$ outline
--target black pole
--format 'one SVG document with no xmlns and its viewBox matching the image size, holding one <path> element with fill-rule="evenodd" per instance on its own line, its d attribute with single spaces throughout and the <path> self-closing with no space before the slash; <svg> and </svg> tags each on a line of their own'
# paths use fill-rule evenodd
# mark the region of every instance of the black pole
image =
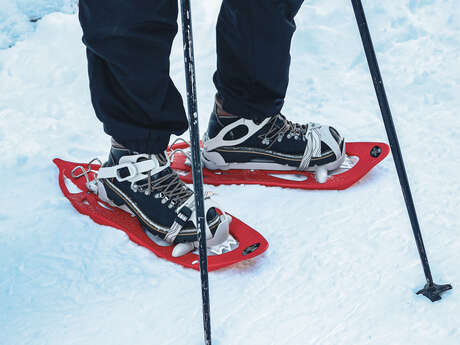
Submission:
<svg viewBox="0 0 460 345">
<path fill-rule="evenodd" d="M 186 82 L 188 111 L 190 131 L 192 162 L 193 179 L 197 220 L 198 237 L 199 245 L 199 257 L 201 281 L 204 334 L 205 345 L 211 345 L 210 303 L 209 298 L 209 291 L 208 268 L 206 237 L 204 207 L 203 181 L 201 160 L 200 139 L 198 120 L 197 101 L 195 72 L 191 13 L 190 0 L 180 0 L 181 8 L 183 43 Z"/>
<path fill-rule="evenodd" d="M 375 52 L 371 38 L 365 15 L 361 0 L 351 0 L 366 55 L 369 67 L 376 93 L 384 123 L 392 152 L 402 191 L 405 201 L 413 232 L 427 282 L 423 290 L 417 291 L 417 294 L 423 294 L 433 302 L 441 299 L 440 293 L 452 289 L 452 286 L 448 284 L 444 285 L 438 285 L 434 283 L 431 272 L 422 237 L 410 188 L 399 144 L 391 113 L 384 86 L 380 72 Z"/>
</svg>

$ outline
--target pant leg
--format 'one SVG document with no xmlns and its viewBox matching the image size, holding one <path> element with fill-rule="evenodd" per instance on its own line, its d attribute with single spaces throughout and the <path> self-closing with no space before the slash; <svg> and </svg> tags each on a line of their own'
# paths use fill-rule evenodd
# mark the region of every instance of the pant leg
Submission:
<svg viewBox="0 0 460 345">
<path fill-rule="evenodd" d="M 171 134 L 181 135 L 188 126 L 181 96 L 169 76 L 169 57 L 173 40 L 177 32 L 177 23 L 178 5 L 176 0 L 79 0 L 80 11 L 79 16 L 83 32 L 83 41 L 87 48 L 88 66 L 92 102 L 97 116 L 104 124 L 104 131 L 129 149 L 144 153 L 158 153 L 166 148 Z"/>
<path fill-rule="evenodd" d="M 304 0 L 223 0 L 217 24 L 217 70 L 214 76 L 214 82 L 219 94 L 225 111 L 251 119 L 260 120 L 279 113 L 283 105 L 289 78 L 290 54 L 291 39 L 296 28 L 294 18 Z"/>
</svg>

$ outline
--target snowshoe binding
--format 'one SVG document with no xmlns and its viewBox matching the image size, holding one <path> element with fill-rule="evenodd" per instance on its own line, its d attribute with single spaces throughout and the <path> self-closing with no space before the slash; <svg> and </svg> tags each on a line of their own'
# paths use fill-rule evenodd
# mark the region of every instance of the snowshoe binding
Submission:
<svg viewBox="0 0 460 345">
<path fill-rule="evenodd" d="M 194 192 L 180 180 L 176 172 L 171 168 L 168 155 L 164 153 L 150 155 L 133 152 L 113 142 L 108 161 L 97 171 L 97 178 L 90 183 L 89 188 L 98 194 L 99 198 L 113 206 L 118 207 L 135 215 L 143 228 L 147 233 L 167 242 L 176 244 L 187 243 L 174 247 L 173 256 L 181 256 L 194 249 L 197 239 L 197 230 L 195 223 Z M 218 206 L 207 195 L 205 199 L 206 229 L 209 245 L 217 244 L 227 241 L 229 234 L 229 223 L 231 219 L 224 213 L 217 213 Z"/>
<path fill-rule="evenodd" d="M 80 213 L 90 216 L 96 223 L 112 226 L 126 232 L 131 240 L 151 250 L 158 256 L 188 268 L 199 269 L 197 233 L 193 191 L 180 180 L 177 174 L 170 166 L 170 157 L 165 153 L 150 155 L 133 152 L 113 142 L 108 161 L 103 164 L 97 159 L 86 165 L 64 161 L 59 159 L 53 160 L 60 170 L 59 183 L 62 191 Z M 236 218 L 226 213 L 206 193 L 205 198 L 206 229 L 209 272 L 262 254 L 268 247 L 266 240 L 257 232 Z"/>
<path fill-rule="evenodd" d="M 247 119 L 225 112 L 218 97 L 216 97 L 215 106 L 210 118 L 208 129 L 203 141 L 203 160 L 206 168 L 212 170 L 247 169 L 288 171 L 292 170 L 303 171 L 316 171 L 320 169 L 328 171 L 337 169 L 345 160 L 345 141 L 334 128 L 313 123 L 299 124 L 287 120 L 285 116 L 279 114 L 259 122 Z"/>
<path fill-rule="evenodd" d="M 215 107 L 202 143 L 203 149 L 202 153 L 204 166 L 203 173 L 203 180 L 205 184 L 220 185 L 245 184 L 271 186 L 312 190 L 342 190 L 348 188 L 357 182 L 386 157 L 390 151 L 388 144 L 377 142 L 346 142 L 334 128 L 311 123 L 303 124 L 293 123 L 280 114 L 259 122 L 239 117 L 223 111 L 219 98 L 216 97 Z M 176 140 L 169 149 L 173 158 L 171 166 L 180 173 L 180 178 L 187 183 L 192 183 L 192 178 L 188 143 Z"/>
</svg>

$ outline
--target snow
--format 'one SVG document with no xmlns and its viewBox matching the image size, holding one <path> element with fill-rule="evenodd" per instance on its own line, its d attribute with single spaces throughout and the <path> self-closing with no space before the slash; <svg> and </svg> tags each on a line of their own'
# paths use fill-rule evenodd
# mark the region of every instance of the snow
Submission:
<svg viewBox="0 0 460 345">
<path fill-rule="evenodd" d="M 454 290 L 445 294 L 443 300 L 434 304 L 414 293 L 425 284 L 392 159 L 388 158 L 355 186 L 345 191 L 304 191 L 248 186 L 206 187 L 227 210 L 260 231 L 271 244 L 267 252 L 259 258 L 210 274 L 211 313 L 214 344 L 238 345 L 247 344 L 374 344 L 460 344 L 460 299 L 458 291 L 460 252 L 458 207 L 460 159 L 459 142 L 460 12 L 456 0 L 408 0 L 389 2 L 364 2 L 400 140 L 435 281 L 454 284 Z M 50 160 L 55 157 L 76 161 L 88 161 L 94 157 L 105 158 L 109 143 L 91 109 L 84 48 L 81 42 L 81 31 L 70 1 L 37 1 L 0 0 L 0 47 L 9 49 L 0 50 L 0 177 L 2 192 L 0 196 L 0 325 L 1 344 L 176 344 L 203 344 L 199 274 L 156 258 L 152 253 L 130 242 L 123 232 L 95 225 L 90 219 L 77 213 L 61 194 L 57 182 L 57 170 Z M 387 141 L 350 3 L 337 0 L 310 0 L 305 3 L 297 18 L 298 29 L 293 42 L 290 86 L 284 113 L 294 120 L 334 124 L 351 141 Z M 207 0 L 193 2 L 200 128 L 204 131 L 214 94 L 211 78 L 215 65 L 214 26 L 220 2 Z M 181 41 L 179 34 L 171 56 L 172 77 L 185 95 Z M 44 17 L 34 24 L 27 21 L 33 16 Z"/>
<path fill-rule="evenodd" d="M 75 13 L 77 5 L 77 0 L 4 0 L 0 0 L 0 49 L 7 48 L 13 45 L 17 40 L 21 40 L 36 27 L 36 22 L 44 16 L 52 12 L 58 11 L 66 13 Z"/>
</svg>

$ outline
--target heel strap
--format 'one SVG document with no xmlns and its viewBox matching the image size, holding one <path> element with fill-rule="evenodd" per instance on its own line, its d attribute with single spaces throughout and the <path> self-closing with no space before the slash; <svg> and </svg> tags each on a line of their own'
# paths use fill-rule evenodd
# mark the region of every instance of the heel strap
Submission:
<svg viewBox="0 0 460 345">
<path fill-rule="evenodd" d="M 253 135 L 269 122 L 271 118 L 266 118 L 259 124 L 254 123 L 254 121 L 242 118 L 238 120 L 225 127 L 213 138 L 204 141 L 204 149 L 207 151 L 211 151 L 217 148 L 225 146 L 235 146 L 241 144 Z M 229 140 L 223 138 L 232 130 L 239 126 L 244 126 L 248 129 L 248 133 L 240 138 L 239 139 Z"/>
<path fill-rule="evenodd" d="M 167 162 L 165 165 L 160 165 L 160 163 L 155 155 L 150 156 L 146 154 L 139 154 L 137 155 L 127 155 L 120 158 L 119 164 L 108 167 L 102 167 L 98 170 L 97 177 L 99 179 L 115 178 L 119 182 L 129 181 L 133 184 L 148 177 L 146 173 L 150 172 L 150 174 L 154 175 L 170 167 L 170 161 L 168 156 L 166 154 Z"/>
</svg>

